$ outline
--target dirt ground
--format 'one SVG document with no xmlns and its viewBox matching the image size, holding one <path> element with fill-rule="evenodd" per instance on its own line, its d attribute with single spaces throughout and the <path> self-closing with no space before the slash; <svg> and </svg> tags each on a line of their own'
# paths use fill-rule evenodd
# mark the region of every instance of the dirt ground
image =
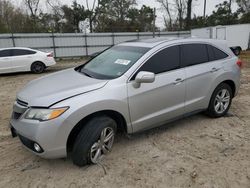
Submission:
<svg viewBox="0 0 250 188">
<path fill-rule="evenodd" d="M 238 95 L 233 101 L 229 114 L 225 117 L 217 119 L 212 119 L 201 114 L 177 121 L 162 127 L 139 134 L 133 135 L 129 138 L 123 135 L 117 135 L 113 151 L 104 160 L 100 165 L 92 165 L 81 168 L 74 166 L 69 159 L 46 160 L 36 156 L 23 148 L 19 140 L 10 136 L 8 126 L 12 105 L 15 99 L 16 92 L 22 88 L 28 81 L 41 76 L 28 73 L 13 74 L 0 76 L 0 187 L 39 187 L 43 188 L 52 187 L 69 187 L 73 188 L 84 187 L 107 187 L 111 188 L 122 187 L 162 187 L 175 188 L 179 187 L 230 188 L 250 188 L 250 82 L 250 53 L 240 56 L 246 62 L 242 72 L 242 84 Z M 81 63 L 81 61 L 60 62 L 54 67 L 49 69 L 44 75 L 69 67 L 71 67 Z"/>
</svg>

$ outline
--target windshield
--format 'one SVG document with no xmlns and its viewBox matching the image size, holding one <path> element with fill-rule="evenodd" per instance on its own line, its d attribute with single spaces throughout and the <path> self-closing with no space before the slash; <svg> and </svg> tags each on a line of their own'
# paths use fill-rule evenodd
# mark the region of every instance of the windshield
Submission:
<svg viewBox="0 0 250 188">
<path fill-rule="evenodd" d="M 86 64 L 81 67 L 79 71 L 84 74 L 91 77 L 99 79 L 111 79 L 116 78 L 120 76 L 126 72 L 133 64 L 149 50 L 149 48 L 140 47 L 122 46 L 115 46 L 105 51 L 96 57 L 91 60 Z"/>
</svg>

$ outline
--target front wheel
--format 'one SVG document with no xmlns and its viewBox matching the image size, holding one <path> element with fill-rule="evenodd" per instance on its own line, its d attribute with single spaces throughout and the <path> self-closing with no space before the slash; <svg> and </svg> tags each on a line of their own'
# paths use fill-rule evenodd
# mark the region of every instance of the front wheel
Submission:
<svg viewBox="0 0 250 188">
<path fill-rule="evenodd" d="M 111 118 L 106 116 L 102 116 L 100 117 L 95 117 L 88 122 L 80 132 L 76 139 L 76 140 L 73 147 L 72 156 L 73 163 L 78 166 L 83 166 L 87 164 L 91 164 L 91 163 L 95 164 L 101 161 L 102 158 L 111 151 L 113 145 L 115 133 L 116 133 L 117 125 L 115 121 Z"/>
<path fill-rule="evenodd" d="M 228 111 L 230 107 L 232 99 L 232 91 L 231 87 L 227 84 L 225 83 L 221 83 L 223 84 L 218 85 L 214 91 L 210 100 L 210 102 L 209 106 L 207 110 L 207 114 L 212 117 L 221 117 L 225 115 Z"/>
</svg>

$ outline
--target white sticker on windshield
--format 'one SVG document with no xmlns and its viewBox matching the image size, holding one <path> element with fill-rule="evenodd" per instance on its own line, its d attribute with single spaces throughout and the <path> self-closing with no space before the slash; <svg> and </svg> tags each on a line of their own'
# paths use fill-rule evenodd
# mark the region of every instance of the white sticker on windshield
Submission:
<svg viewBox="0 0 250 188">
<path fill-rule="evenodd" d="M 122 59 L 117 59 L 114 63 L 123 65 L 127 65 L 132 61 L 128 60 Z"/>
</svg>

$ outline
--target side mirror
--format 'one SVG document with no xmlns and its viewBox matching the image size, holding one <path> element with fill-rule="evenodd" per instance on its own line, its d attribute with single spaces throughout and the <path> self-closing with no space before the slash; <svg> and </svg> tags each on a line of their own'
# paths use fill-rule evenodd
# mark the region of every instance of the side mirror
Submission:
<svg viewBox="0 0 250 188">
<path fill-rule="evenodd" d="M 155 74 L 151 72 L 144 71 L 140 71 L 136 76 L 135 78 L 134 85 L 135 88 L 139 88 L 141 83 L 151 83 L 155 81 Z"/>
</svg>

